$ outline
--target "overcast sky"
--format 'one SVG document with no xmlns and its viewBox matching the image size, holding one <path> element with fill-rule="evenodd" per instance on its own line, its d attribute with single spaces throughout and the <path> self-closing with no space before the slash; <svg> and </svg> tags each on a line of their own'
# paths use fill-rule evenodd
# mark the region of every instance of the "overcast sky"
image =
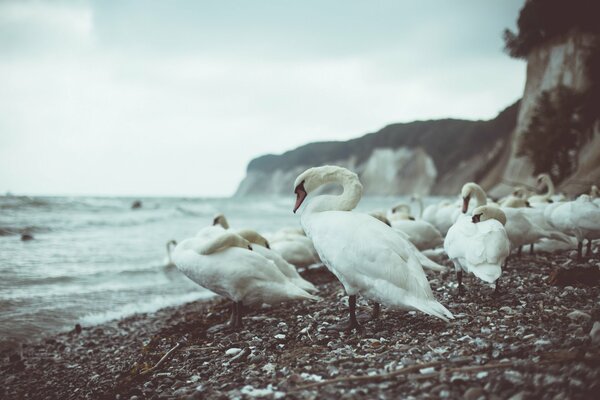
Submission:
<svg viewBox="0 0 600 400">
<path fill-rule="evenodd" d="M 228 196 L 234 192 L 251 158 L 268 153 L 280 153 L 311 141 L 350 139 L 377 130 L 390 123 L 447 117 L 489 119 L 522 95 L 526 64 L 503 53 L 502 30 L 514 26 L 523 0 L 331 1 L 258 1 L 0 1 L 0 192 L 43 194 L 171 195 Z"/>
</svg>

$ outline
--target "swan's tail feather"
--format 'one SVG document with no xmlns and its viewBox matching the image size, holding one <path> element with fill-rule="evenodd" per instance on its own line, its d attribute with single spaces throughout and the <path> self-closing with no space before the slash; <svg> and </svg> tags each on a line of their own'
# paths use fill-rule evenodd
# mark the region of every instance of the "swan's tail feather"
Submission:
<svg viewBox="0 0 600 400">
<path fill-rule="evenodd" d="M 445 322 L 449 322 L 450 319 L 454 319 L 453 314 L 440 303 L 434 300 L 432 300 L 425 302 L 421 302 L 416 308 L 425 313 L 429 315 L 437 317 L 445 321 Z"/>
<path fill-rule="evenodd" d="M 418 297 L 402 288 L 397 287 L 386 281 L 378 281 L 376 285 L 370 290 L 364 293 L 365 296 L 376 300 L 385 305 L 407 309 L 418 310 L 432 316 L 437 317 L 447 322 L 454 318 L 451 312 L 433 298 L 431 294 L 426 297 Z"/>
<path fill-rule="evenodd" d="M 571 240 L 569 236 L 566 235 L 561 232 L 555 231 L 547 231 L 547 237 L 553 239 L 564 242 L 564 243 L 571 244 Z"/>
<path fill-rule="evenodd" d="M 312 283 L 300 277 L 296 279 L 292 279 L 292 283 L 293 283 L 297 286 L 306 291 L 309 292 L 315 293 L 319 291 Z"/>
<path fill-rule="evenodd" d="M 470 273 L 471 272 L 480 279 L 488 283 L 493 283 L 500 277 L 501 273 L 501 268 L 500 264 L 480 264 L 470 269 Z"/>
<path fill-rule="evenodd" d="M 292 298 L 306 299 L 308 300 L 317 301 L 321 300 L 321 298 L 313 295 L 304 290 L 304 289 L 297 286 L 293 283 L 289 284 L 286 288 L 288 291 L 289 297 Z"/>
<path fill-rule="evenodd" d="M 419 253 L 418 258 L 419 262 L 421 263 L 422 267 L 432 271 L 437 271 L 439 272 L 447 270 L 447 267 L 444 266 L 428 258 L 428 257 L 421 253 Z"/>
</svg>

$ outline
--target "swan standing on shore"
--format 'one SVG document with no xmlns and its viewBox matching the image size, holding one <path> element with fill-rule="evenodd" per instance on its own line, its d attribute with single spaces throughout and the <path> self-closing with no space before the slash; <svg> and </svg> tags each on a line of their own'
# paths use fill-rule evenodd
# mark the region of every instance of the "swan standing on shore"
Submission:
<svg viewBox="0 0 600 400">
<path fill-rule="evenodd" d="M 357 175 L 344 168 L 333 166 L 322 166 L 308 169 L 298 176 L 294 184 L 294 192 L 297 196 L 294 212 L 301 206 L 308 194 L 324 184 L 335 183 L 343 185 L 343 193 L 339 195 L 321 195 L 314 198 L 307 206 L 301 215 L 301 223 L 307 235 L 311 238 L 322 261 L 340 281 L 349 297 L 349 309 L 350 315 L 348 323 L 333 328 L 346 330 L 361 329 L 356 317 L 356 298 L 359 293 L 377 303 L 403 309 L 418 310 L 446 321 L 454 317 L 445 307 L 435 300 L 424 271 L 408 243 L 386 225 L 367 214 L 351 212 L 357 205 L 362 195 L 362 186 Z"/>
<path fill-rule="evenodd" d="M 501 209 L 493 206 L 479 206 L 473 212 L 473 216 L 466 215 L 466 207 L 463 207 L 464 212 L 449 230 L 444 242 L 444 249 L 455 266 L 459 293 L 463 293 L 462 279 L 463 271 L 472 273 L 485 282 L 492 283 L 497 281 L 501 274 L 501 266 L 510 253 L 510 244 L 504 226 L 506 222 L 506 217 Z M 496 282 L 495 292 L 497 292 L 499 286 Z"/>
<path fill-rule="evenodd" d="M 233 304 L 230 323 L 233 329 L 240 329 L 242 325 L 242 305 L 248 305 L 260 303 L 275 304 L 286 300 L 307 299 L 314 300 L 318 299 L 292 283 L 277 267 L 274 263 L 256 252 L 252 251 L 251 245 L 247 240 L 232 232 L 224 231 L 220 234 L 213 231 L 212 237 L 208 238 L 198 236 L 184 240 L 174 250 L 173 259 L 178 269 L 197 284 L 215 293 L 232 300 Z"/>
</svg>

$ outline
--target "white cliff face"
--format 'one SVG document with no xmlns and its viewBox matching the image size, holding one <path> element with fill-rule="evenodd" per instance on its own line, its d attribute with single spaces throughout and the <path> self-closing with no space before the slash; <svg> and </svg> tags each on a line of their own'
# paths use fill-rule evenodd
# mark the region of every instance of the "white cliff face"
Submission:
<svg viewBox="0 0 600 400">
<path fill-rule="evenodd" d="M 437 178 L 437 172 L 432 158 L 423 149 L 411 149 L 403 147 L 397 149 L 383 148 L 375 149 L 367 160 L 357 166 L 354 158 L 332 162 L 332 164 L 348 168 L 358 174 L 364 187 L 364 194 L 369 195 L 379 196 L 394 195 L 406 195 L 416 193 L 423 195 L 429 194 Z M 283 171 L 282 170 L 268 171 L 253 170 L 249 171 L 236 192 L 236 196 L 261 195 L 287 195 L 291 193 L 294 180 L 300 173 L 315 165 L 307 165 Z"/>
<path fill-rule="evenodd" d="M 416 194 L 425 195 L 429 194 L 437 176 L 437 172 L 432 158 L 422 149 L 411 149 L 402 147 L 396 150 L 387 148 L 375 149 L 365 164 L 361 165 L 358 172 L 367 194 L 372 195 L 383 195 Z"/>
<path fill-rule="evenodd" d="M 587 86 L 588 82 L 585 71 L 585 63 L 587 51 L 591 44 L 593 35 L 578 33 L 573 33 L 550 41 L 531 51 L 527 59 L 527 77 L 523 96 L 521 101 L 517 123 L 513 136 L 511 152 L 504 174 L 505 180 L 533 183 L 533 168 L 528 159 L 524 157 L 517 157 L 516 155 L 521 137 L 528 127 L 539 97 L 543 91 L 550 90 L 558 86 L 563 85 L 578 91 L 584 90 Z M 498 194 L 510 190 L 508 186 L 498 186 L 494 192 Z"/>
</svg>

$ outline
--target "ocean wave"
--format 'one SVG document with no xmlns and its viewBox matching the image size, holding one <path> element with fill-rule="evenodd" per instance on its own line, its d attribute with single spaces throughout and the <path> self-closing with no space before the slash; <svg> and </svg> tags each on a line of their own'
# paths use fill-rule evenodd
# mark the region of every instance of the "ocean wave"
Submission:
<svg viewBox="0 0 600 400">
<path fill-rule="evenodd" d="M 150 297 L 140 302 L 127 304 L 113 310 L 96 313 L 90 313 L 80 318 L 79 321 L 82 325 L 97 325 L 109 321 L 124 318 L 136 314 L 151 313 L 163 308 L 174 306 L 202 299 L 209 299 L 215 295 L 208 291 L 195 291 L 189 293 L 173 295 L 159 295 Z"/>
<path fill-rule="evenodd" d="M 25 234 L 44 233 L 50 232 L 52 230 L 46 227 L 32 226 L 19 227 L 9 226 L 0 226 L 0 236 L 13 236 Z"/>
</svg>

